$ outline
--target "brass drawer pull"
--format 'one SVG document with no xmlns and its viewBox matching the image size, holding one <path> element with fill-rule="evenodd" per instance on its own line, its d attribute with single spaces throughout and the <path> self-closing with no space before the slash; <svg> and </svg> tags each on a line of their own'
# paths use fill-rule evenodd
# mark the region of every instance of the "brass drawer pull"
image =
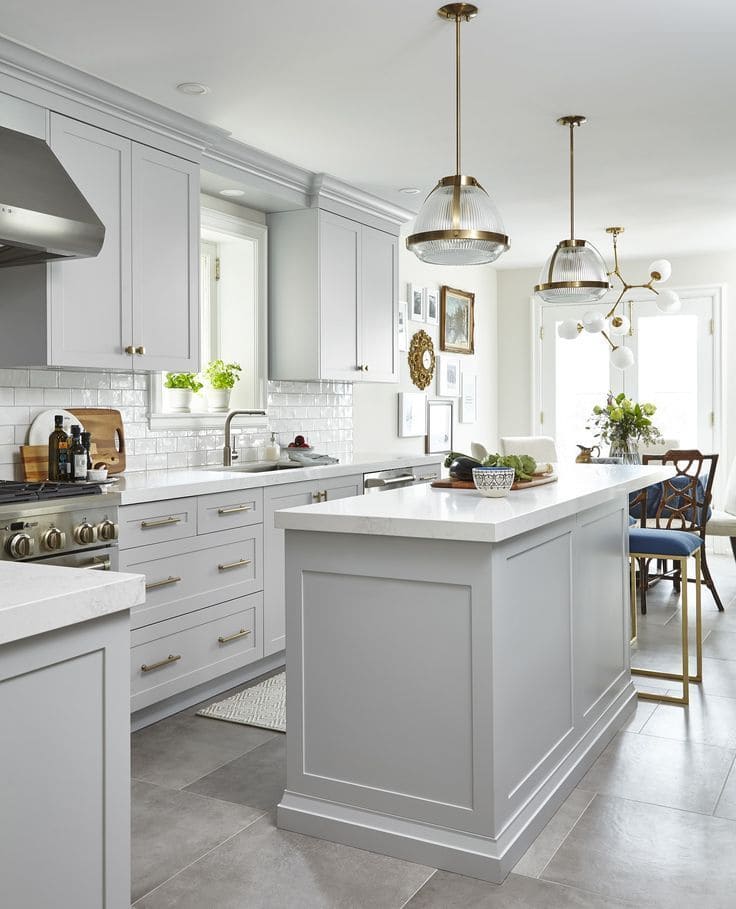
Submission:
<svg viewBox="0 0 736 909">
<path fill-rule="evenodd" d="M 142 521 L 140 525 L 142 529 L 149 529 L 163 526 L 176 524 L 180 522 L 182 517 L 168 516 L 167 518 L 151 521 Z"/>
<path fill-rule="evenodd" d="M 141 671 L 145 673 L 155 670 L 176 662 L 180 660 L 183 656 L 170 654 L 169 653 L 168 657 L 160 661 L 149 665 L 145 664 L 141 664 Z"/>
<path fill-rule="evenodd" d="M 246 559 L 241 559 L 235 562 L 227 563 L 222 563 L 218 564 L 218 571 L 225 571 L 237 568 L 244 567 L 251 564 L 252 560 Z"/>
<path fill-rule="evenodd" d="M 249 503 L 247 504 L 243 504 L 218 508 L 218 515 L 228 515 L 233 513 L 249 511 L 253 510 L 253 505 Z"/>
<path fill-rule="evenodd" d="M 438 476 L 435 472 L 431 474 L 421 475 L 417 478 L 420 481 L 425 481 L 434 480 L 438 478 Z"/>
<path fill-rule="evenodd" d="M 166 578 L 154 582 L 146 583 L 145 587 L 146 591 L 156 589 L 177 583 L 183 579 L 179 576 L 170 576 Z"/>
<path fill-rule="evenodd" d="M 327 490 L 322 490 L 313 493 L 312 495 L 313 499 L 317 502 L 327 502 Z"/>
<path fill-rule="evenodd" d="M 226 636 L 219 636 L 217 641 L 221 644 L 224 644 L 248 635 L 252 632 L 249 630 L 241 628 L 239 632 Z"/>
</svg>

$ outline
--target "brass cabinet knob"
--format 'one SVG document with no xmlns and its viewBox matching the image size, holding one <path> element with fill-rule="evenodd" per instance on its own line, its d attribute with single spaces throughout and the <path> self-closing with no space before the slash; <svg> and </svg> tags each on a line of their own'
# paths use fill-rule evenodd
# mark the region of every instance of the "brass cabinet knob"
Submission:
<svg viewBox="0 0 736 909">
<path fill-rule="evenodd" d="M 145 347 L 143 346 L 138 346 L 136 347 L 135 348 L 135 353 L 139 355 L 145 355 Z"/>
<path fill-rule="evenodd" d="M 135 353 L 135 349 L 133 345 L 129 345 L 124 348 L 124 352 L 129 355 L 133 355 Z"/>
</svg>

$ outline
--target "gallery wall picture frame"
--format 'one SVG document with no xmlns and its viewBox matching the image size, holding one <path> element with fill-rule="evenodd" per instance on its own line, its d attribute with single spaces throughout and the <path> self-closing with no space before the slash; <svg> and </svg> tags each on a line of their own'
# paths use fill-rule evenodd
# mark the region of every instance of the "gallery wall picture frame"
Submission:
<svg viewBox="0 0 736 909">
<path fill-rule="evenodd" d="M 411 321 L 426 322 L 424 294 L 424 288 L 416 284 L 409 283 L 408 286 L 409 317 Z"/>
<path fill-rule="evenodd" d="M 453 450 L 453 402 L 441 400 L 429 400 L 427 404 L 427 433 L 425 437 L 425 453 L 430 454 L 442 454 Z"/>
<path fill-rule="evenodd" d="M 398 397 L 398 436 L 404 438 L 426 436 L 427 428 L 427 399 L 425 394 L 417 392 L 399 392 Z"/>
<path fill-rule="evenodd" d="M 437 358 L 438 390 L 438 395 L 442 397 L 459 397 L 461 389 L 461 367 L 460 358 L 456 356 L 440 354 Z"/>
<path fill-rule="evenodd" d="M 408 306 L 407 302 L 399 302 L 398 308 L 397 325 L 398 349 L 401 352 L 406 352 L 408 348 L 408 330 L 407 326 L 408 318 Z"/>
<path fill-rule="evenodd" d="M 425 288 L 425 303 L 426 323 L 431 324 L 438 325 L 440 320 L 440 313 L 439 290 L 436 288 Z"/>
<path fill-rule="evenodd" d="M 464 423 L 475 423 L 477 419 L 477 376 L 474 372 L 463 371 L 461 375 L 461 388 L 460 403 L 459 422 Z"/>
<path fill-rule="evenodd" d="M 440 350 L 465 354 L 474 354 L 474 293 L 442 285 L 440 289 Z"/>
</svg>

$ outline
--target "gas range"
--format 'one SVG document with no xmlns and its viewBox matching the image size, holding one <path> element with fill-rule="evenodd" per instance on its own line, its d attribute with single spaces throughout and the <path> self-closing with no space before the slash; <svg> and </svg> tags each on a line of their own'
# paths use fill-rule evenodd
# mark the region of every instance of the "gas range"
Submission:
<svg viewBox="0 0 736 909">
<path fill-rule="evenodd" d="M 101 486 L 69 483 L 24 483 L 12 481 L 0 481 L 0 561 L 30 561 L 46 564 L 107 569 L 113 567 L 118 531 L 119 494 L 104 492 Z"/>
</svg>

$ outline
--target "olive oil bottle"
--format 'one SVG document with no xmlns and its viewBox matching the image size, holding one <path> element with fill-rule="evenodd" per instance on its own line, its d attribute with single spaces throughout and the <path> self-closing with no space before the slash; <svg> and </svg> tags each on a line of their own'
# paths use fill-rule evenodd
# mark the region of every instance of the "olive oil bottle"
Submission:
<svg viewBox="0 0 736 909">
<path fill-rule="evenodd" d="M 81 427 L 78 425 L 72 425 L 71 430 L 72 437 L 71 440 L 70 449 L 71 479 L 77 482 L 86 481 L 87 477 L 87 454 L 81 438 Z"/>
<path fill-rule="evenodd" d="M 63 415 L 55 415 L 55 427 L 49 438 L 48 475 L 50 481 L 66 481 L 70 480 L 69 439 L 63 428 Z"/>
</svg>

